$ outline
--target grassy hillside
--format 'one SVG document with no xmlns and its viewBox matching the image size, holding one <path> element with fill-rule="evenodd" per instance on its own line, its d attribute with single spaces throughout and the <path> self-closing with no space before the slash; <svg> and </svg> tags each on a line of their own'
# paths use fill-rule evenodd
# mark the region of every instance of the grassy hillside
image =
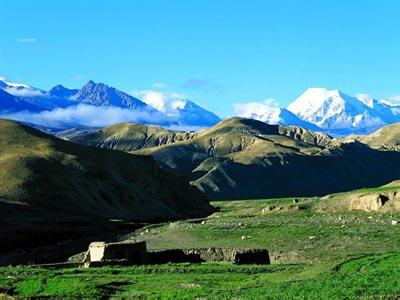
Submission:
<svg viewBox="0 0 400 300">
<path fill-rule="evenodd" d="M 76 238 L 83 234 L 94 234 L 112 226 L 109 219 L 118 219 L 131 222 L 156 221 L 170 219 L 205 216 L 212 212 L 212 208 L 203 194 L 182 179 L 160 169 L 152 158 L 80 145 L 60 140 L 34 129 L 12 121 L 0 120 L 0 236 L 1 252 L 18 247 L 27 247 L 62 240 L 68 238 Z"/>
<path fill-rule="evenodd" d="M 151 250 L 181 248 L 206 247 L 267 248 L 271 253 L 272 265 L 233 265 L 225 263 L 179 264 L 151 265 L 128 267 L 107 267 L 88 269 L 76 269 L 54 270 L 28 267 L 0 268 L 0 292 L 18 296 L 81 297 L 98 298 L 102 297 L 199 298 L 231 298 L 256 299 L 268 297 L 275 298 L 337 299 L 370 298 L 397 299 L 400 295 L 399 267 L 400 225 L 391 225 L 391 221 L 400 217 L 400 213 L 316 211 L 311 208 L 313 204 L 322 200 L 318 198 L 300 198 L 296 204 L 292 199 L 269 199 L 213 202 L 221 210 L 204 219 L 185 220 L 151 225 L 120 237 L 121 240 L 146 240 Z M 271 211 L 263 209 L 273 206 L 277 208 Z"/>
<path fill-rule="evenodd" d="M 196 133 L 191 133 L 168 130 L 157 126 L 148 126 L 136 124 L 120 123 L 105 128 L 88 134 L 78 132 L 77 134 L 73 133 L 65 136 L 65 138 L 73 142 L 83 144 L 104 148 L 128 151 L 132 151 L 140 149 L 163 145 L 179 141 L 190 139 L 194 137 Z"/>
<path fill-rule="evenodd" d="M 139 128 L 128 126 L 131 131 L 140 133 L 125 135 L 105 134 L 111 129 L 106 129 L 96 134 L 97 139 L 93 144 L 92 135 L 83 135 L 73 141 L 104 147 L 123 150 L 136 149 L 133 153 L 153 156 L 160 165 L 183 176 L 213 199 L 246 199 L 250 198 L 321 195 L 336 192 L 381 185 L 400 178 L 400 153 L 395 151 L 379 151 L 357 141 L 335 140 L 323 133 L 313 132 L 294 126 L 290 127 L 270 125 L 255 120 L 239 118 L 231 118 L 185 139 L 173 141 L 172 139 L 162 145 L 147 147 L 141 131 L 145 130 L 144 125 Z"/>
<path fill-rule="evenodd" d="M 400 212 L 400 181 L 395 181 L 383 186 L 375 188 L 366 188 L 347 192 L 330 194 L 323 197 L 314 205 L 314 209 L 326 211 L 346 211 L 353 210 L 370 211 L 372 210 L 382 212 Z"/>
<path fill-rule="evenodd" d="M 388 150 L 400 151 L 400 123 L 396 123 L 384 127 L 369 135 L 361 136 L 353 136 L 349 138 L 356 139 L 374 148 Z"/>
</svg>

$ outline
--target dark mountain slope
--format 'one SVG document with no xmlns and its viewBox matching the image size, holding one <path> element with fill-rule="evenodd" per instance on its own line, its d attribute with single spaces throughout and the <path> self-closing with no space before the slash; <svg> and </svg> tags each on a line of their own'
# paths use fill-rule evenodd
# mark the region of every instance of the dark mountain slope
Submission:
<svg viewBox="0 0 400 300">
<path fill-rule="evenodd" d="M 0 120 L 0 219 L 2 223 L 0 230 L 0 239 L 3 251 L 7 248 L 21 246 L 21 242 L 25 244 L 46 242 L 75 237 L 86 232 L 101 232 L 110 219 L 120 219 L 131 222 L 152 221 L 205 216 L 212 212 L 212 208 L 203 194 L 180 178 L 161 170 L 151 158 L 75 144 L 58 139 L 26 126 L 12 121 Z"/>
</svg>

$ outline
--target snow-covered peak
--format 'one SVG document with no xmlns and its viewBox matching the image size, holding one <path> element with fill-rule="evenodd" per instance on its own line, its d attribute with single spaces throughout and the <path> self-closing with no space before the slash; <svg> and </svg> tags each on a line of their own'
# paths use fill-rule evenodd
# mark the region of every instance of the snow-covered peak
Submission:
<svg viewBox="0 0 400 300">
<path fill-rule="evenodd" d="M 159 91 L 150 90 L 137 93 L 145 103 L 164 113 L 171 119 L 179 123 L 186 124 L 193 126 L 210 126 L 219 122 L 220 118 L 216 115 L 193 102 L 186 99 L 183 95 L 176 93 L 170 93 Z"/>
<path fill-rule="evenodd" d="M 373 97 L 368 94 L 363 93 L 359 93 L 354 97 L 366 105 L 371 108 L 373 108 L 375 103 L 378 101 L 373 98 Z"/>
<path fill-rule="evenodd" d="M 8 81 L 5 77 L 0 77 L 0 82 L 4 83 L 6 86 L 16 88 L 30 88 L 30 86 L 26 85 L 27 84 L 12 82 Z"/>
<path fill-rule="evenodd" d="M 332 90 L 329 90 L 325 88 L 308 88 L 305 92 L 287 107 L 288 110 L 297 115 L 305 119 L 309 118 L 316 113 L 322 109 L 327 113 L 335 113 L 335 110 L 337 110 L 344 106 L 345 102 L 340 91 L 336 89 Z"/>
<path fill-rule="evenodd" d="M 40 96 L 44 94 L 44 91 L 40 90 L 41 89 L 34 88 L 26 84 L 21 83 L 11 82 L 7 80 L 3 77 L 0 77 L 0 88 L 7 92 L 8 93 L 14 96 L 21 97 L 25 97 Z"/>
<path fill-rule="evenodd" d="M 374 128 L 384 123 L 377 112 L 372 109 L 368 104 L 373 106 L 374 102 L 369 103 L 365 97 L 360 99 L 348 95 L 338 90 L 330 90 L 323 88 L 309 88 L 298 98 L 288 106 L 288 110 L 304 120 L 326 129 L 338 129 L 361 128 Z"/>
<path fill-rule="evenodd" d="M 292 113 L 286 109 L 276 106 L 276 103 L 267 100 L 262 102 L 252 102 L 243 104 L 238 102 L 235 107 L 236 114 L 241 117 L 255 119 L 266 123 L 272 125 L 291 125 L 298 126 L 314 130 L 319 130 L 318 127 L 306 121 L 302 120 Z"/>
</svg>

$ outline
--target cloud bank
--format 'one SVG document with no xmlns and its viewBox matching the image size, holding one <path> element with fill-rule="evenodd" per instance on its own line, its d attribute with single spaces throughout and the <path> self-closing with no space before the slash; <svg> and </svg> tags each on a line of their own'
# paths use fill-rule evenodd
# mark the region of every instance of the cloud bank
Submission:
<svg viewBox="0 0 400 300">
<path fill-rule="evenodd" d="M 26 112 L 27 111 L 8 114 L 0 116 L 0 117 L 48 127 L 58 128 L 83 127 L 102 127 L 111 125 L 116 123 L 127 122 L 151 124 L 164 125 L 170 125 L 170 121 L 168 121 L 165 115 L 160 112 L 138 111 L 134 111 L 113 106 L 101 107 L 83 104 L 80 104 L 75 106 L 70 106 L 66 108 L 59 108 L 49 111 L 43 111 L 38 113 Z"/>
<path fill-rule="evenodd" d="M 234 108 L 236 115 L 241 116 L 239 117 L 251 118 L 260 120 L 266 115 L 270 114 L 271 112 L 279 110 L 279 105 L 278 101 L 272 98 L 268 98 L 260 102 L 237 103 L 234 104 Z"/>
</svg>

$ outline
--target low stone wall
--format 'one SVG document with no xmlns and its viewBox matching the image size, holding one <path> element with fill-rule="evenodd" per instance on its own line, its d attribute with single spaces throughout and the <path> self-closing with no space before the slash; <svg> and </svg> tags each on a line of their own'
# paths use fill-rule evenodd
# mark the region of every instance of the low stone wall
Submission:
<svg viewBox="0 0 400 300">
<path fill-rule="evenodd" d="M 154 264 L 177 263 L 186 263 L 184 262 L 193 263 L 200 263 L 206 261 L 199 256 L 199 255 L 191 253 L 189 253 L 183 250 L 179 249 L 171 249 L 173 250 L 168 250 L 153 252 L 147 252 L 147 256 L 146 254 L 148 264 Z"/>
<path fill-rule="evenodd" d="M 245 249 L 223 248 L 208 248 L 186 249 L 174 249 L 150 252 L 146 251 L 146 246 L 145 242 L 137 243 L 112 243 L 108 244 L 101 242 L 95 242 L 90 245 L 89 249 L 86 253 L 86 255 L 80 254 L 81 262 L 76 266 L 93 267 L 108 265 L 134 265 L 155 264 L 178 263 L 191 263 L 214 262 L 226 262 L 236 264 L 271 264 L 270 253 L 265 249 Z"/>
<path fill-rule="evenodd" d="M 240 249 L 218 248 L 205 248 L 201 249 L 178 249 L 153 252 L 147 252 L 147 263 L 150 264 L 177 263 L 187 262 L 191 263 L 210 262 L 228 262 L 236 264 L 270 264 L 270 259 L 268 251 L 265 249 Z"/>
<path fill-rule="evenodd" d="M 214 262 L 226 262 L 236 264 L 270 264 L 270 256 L 268 250 L 264 249 L 243 249 L 221 248 L 201 248 L 199 249 L 175 249 L 153 252 L 144 252 L 143 260 L 137 261 L 129 261 L 129 259 L 106 259 L 97 261 L 69 262 L 35 265 L 39 267 L 50 268 L 65 268 L 88 267 L 97 267 L 113 265 L 117 266 L 126 266 L 142 264 L 155 264 L 178 263 L 191 263 Z"/>
</svg>

